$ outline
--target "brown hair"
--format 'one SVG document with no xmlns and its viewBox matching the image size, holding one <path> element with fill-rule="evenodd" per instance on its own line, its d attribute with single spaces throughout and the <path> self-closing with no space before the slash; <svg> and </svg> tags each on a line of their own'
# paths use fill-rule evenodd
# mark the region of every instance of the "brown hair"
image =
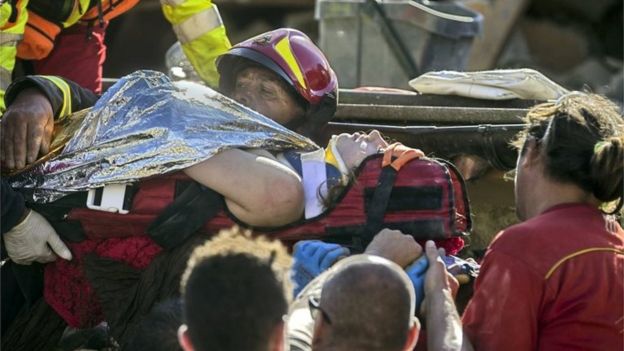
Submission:
<svg viewBox="0 0 624 351">
<path fill-rule="evenodd" d="M 622 206 L 624 187 L 624 120 L 617 106 L 604 97 L 596 94 L 573 92 L 561 97 L 558 101 L 540 104 L 532 108 L 525 117 L 527 127 L 512 144 L 523 153 L 527 139 L 535 139 L 540 146 L 542 154 L 545 155 L 547 175 L 558 181 L 572 183 L 592 194 L 603 203 L 619 200 L 614 212 L 619 211 Z"/>
<path fill-rule="evenodd" d="M 349 172 L 346 179 L 337 184 L 328 187 L 327 193 L 323 194 L 321 190 L 322 187 L 319 187 L 317 191 L 317 195 L 321 200 L 321 202 L 326 210 L 332 208 L 336 205 L 338 201 L 343 195 L 345 191 L 357 182 L 356 176 L 354 172 Z"/>
</svg>

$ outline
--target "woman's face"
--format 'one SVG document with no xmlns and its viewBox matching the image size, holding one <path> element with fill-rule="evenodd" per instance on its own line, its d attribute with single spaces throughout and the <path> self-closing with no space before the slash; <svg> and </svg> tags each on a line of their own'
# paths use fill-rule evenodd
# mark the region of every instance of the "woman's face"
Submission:
<svg viewBox="0 0 624 351">
<path fill-rule="evenodd" d="M 251 109 L 256 111 L 282 125 L 286 125 L 290 122 L 303 116 L 304 111 L 290 94 L 278 76 L 274 73 L 266 69 L 259 67 L 251 66 L 242 70 L 237 74 L 234 88 L 232 92 L 231 97 L 240 103 Z"/>
<path fill-rule="evenodd" d="M 344 133 L 335 137 L 335 144 L 336 148 L 348 169 L 353 169 L 359 166 L 362 161 L 368 156 L 375 154 L 386 148 L 388 144 L 377 130 L 374 130 L 368 134 L 356 132 L 352 134 Z"/>
</svg>

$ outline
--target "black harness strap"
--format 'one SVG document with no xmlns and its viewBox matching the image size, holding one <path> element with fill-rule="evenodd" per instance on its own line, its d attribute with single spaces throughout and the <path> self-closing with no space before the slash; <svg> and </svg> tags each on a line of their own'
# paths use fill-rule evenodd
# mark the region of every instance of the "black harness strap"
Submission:
<svg viewBox="0 0 624 351">
<path fill-rule="evenodd" d="M 191 182 L 186 188 L 150 225 L 147 230 L 148 235 L 158 244 L 166 249 L 171 249 L 180 245 L 189 237 L 200 229 L 209 220 L 218 214 L 220 210 L 224 208 L 224 201 L 222 195 L 209 188 L 202 186 L 195 182 Z"/>
<path fill-rule="evenodd" d="M 367 221 L 365 229 L 362 235 L 362 244 L 367 245 L 373 238 L 383 227 L 383 219 L 385 214 L 396 177 L 398 172 L 394 168 L 387 166 L 382 168 L 371 202 L 367 212 Z"/>
</svg>

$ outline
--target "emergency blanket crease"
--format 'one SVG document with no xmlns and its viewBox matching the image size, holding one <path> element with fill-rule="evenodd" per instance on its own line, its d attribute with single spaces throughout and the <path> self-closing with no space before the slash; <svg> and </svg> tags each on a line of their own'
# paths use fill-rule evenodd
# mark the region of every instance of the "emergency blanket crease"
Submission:
<svg viewBox="0 0 624 351">
<path fill-rule="evenodd" d="M 43 203 L 54 201 L 71 192 L 87 190 L 109 184 L 134 182 L 147 177 L 163 174 L 186 168 L 209 158 L 220 151 L 231 148 L 253 149 L 258 148 L 276 152 L 288 149 L 310 151 L 320 148 L 312 141 L 245 107 L 231 99 L 205 86 L 189 82 L 172 82 L 163 73 L 152 71 L 138 71 L 123 78 L 108 90 L 85 117 L 61 154 L 12 179 L 12 186 L 19 188 L 33 188 L 32 200 Z"/>
</svg>

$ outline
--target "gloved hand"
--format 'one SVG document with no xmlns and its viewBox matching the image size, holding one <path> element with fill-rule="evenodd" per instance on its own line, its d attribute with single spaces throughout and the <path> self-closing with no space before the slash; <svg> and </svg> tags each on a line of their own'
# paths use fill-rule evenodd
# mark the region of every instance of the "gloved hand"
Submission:
<svg viewBox="0 0 624 351">
<path fill-rule="evenodd" d="M 42 263 L 46 263 L 56 260 L 57 255 L 67 260 L 71 260 L 72 256 L 70 251 L 44 217 L 34 211 L 30 210 L 30 212 L 22 222 L 3 235 L 5 246 L 9 257 L 17 264 L 29 265 L 34 261 Z"/>
<path fill-rule="evenodd" d="M 294 297 L 310 282 L 317 276 L 330 267 L 341 258 L 349 255 L 350 250 L 337 244 L 326 243 L 316 240 L 299 241 L 295 246 L 293 254 L 294 262 L 292 269 L 292 277 L 295 284 Z"/>
<path fill-rule="evenodd" d="M 427 256 L 422 254 L 421 257 L 405 268 L 406 272 L 413 284 L 415 290 L 416 296 L 416 311 L 420 311 L 420 306 L 425 296 L 424 288 L 425 280 L 425 276 L 428 266 L 429 266 Z"/>
</svg>

